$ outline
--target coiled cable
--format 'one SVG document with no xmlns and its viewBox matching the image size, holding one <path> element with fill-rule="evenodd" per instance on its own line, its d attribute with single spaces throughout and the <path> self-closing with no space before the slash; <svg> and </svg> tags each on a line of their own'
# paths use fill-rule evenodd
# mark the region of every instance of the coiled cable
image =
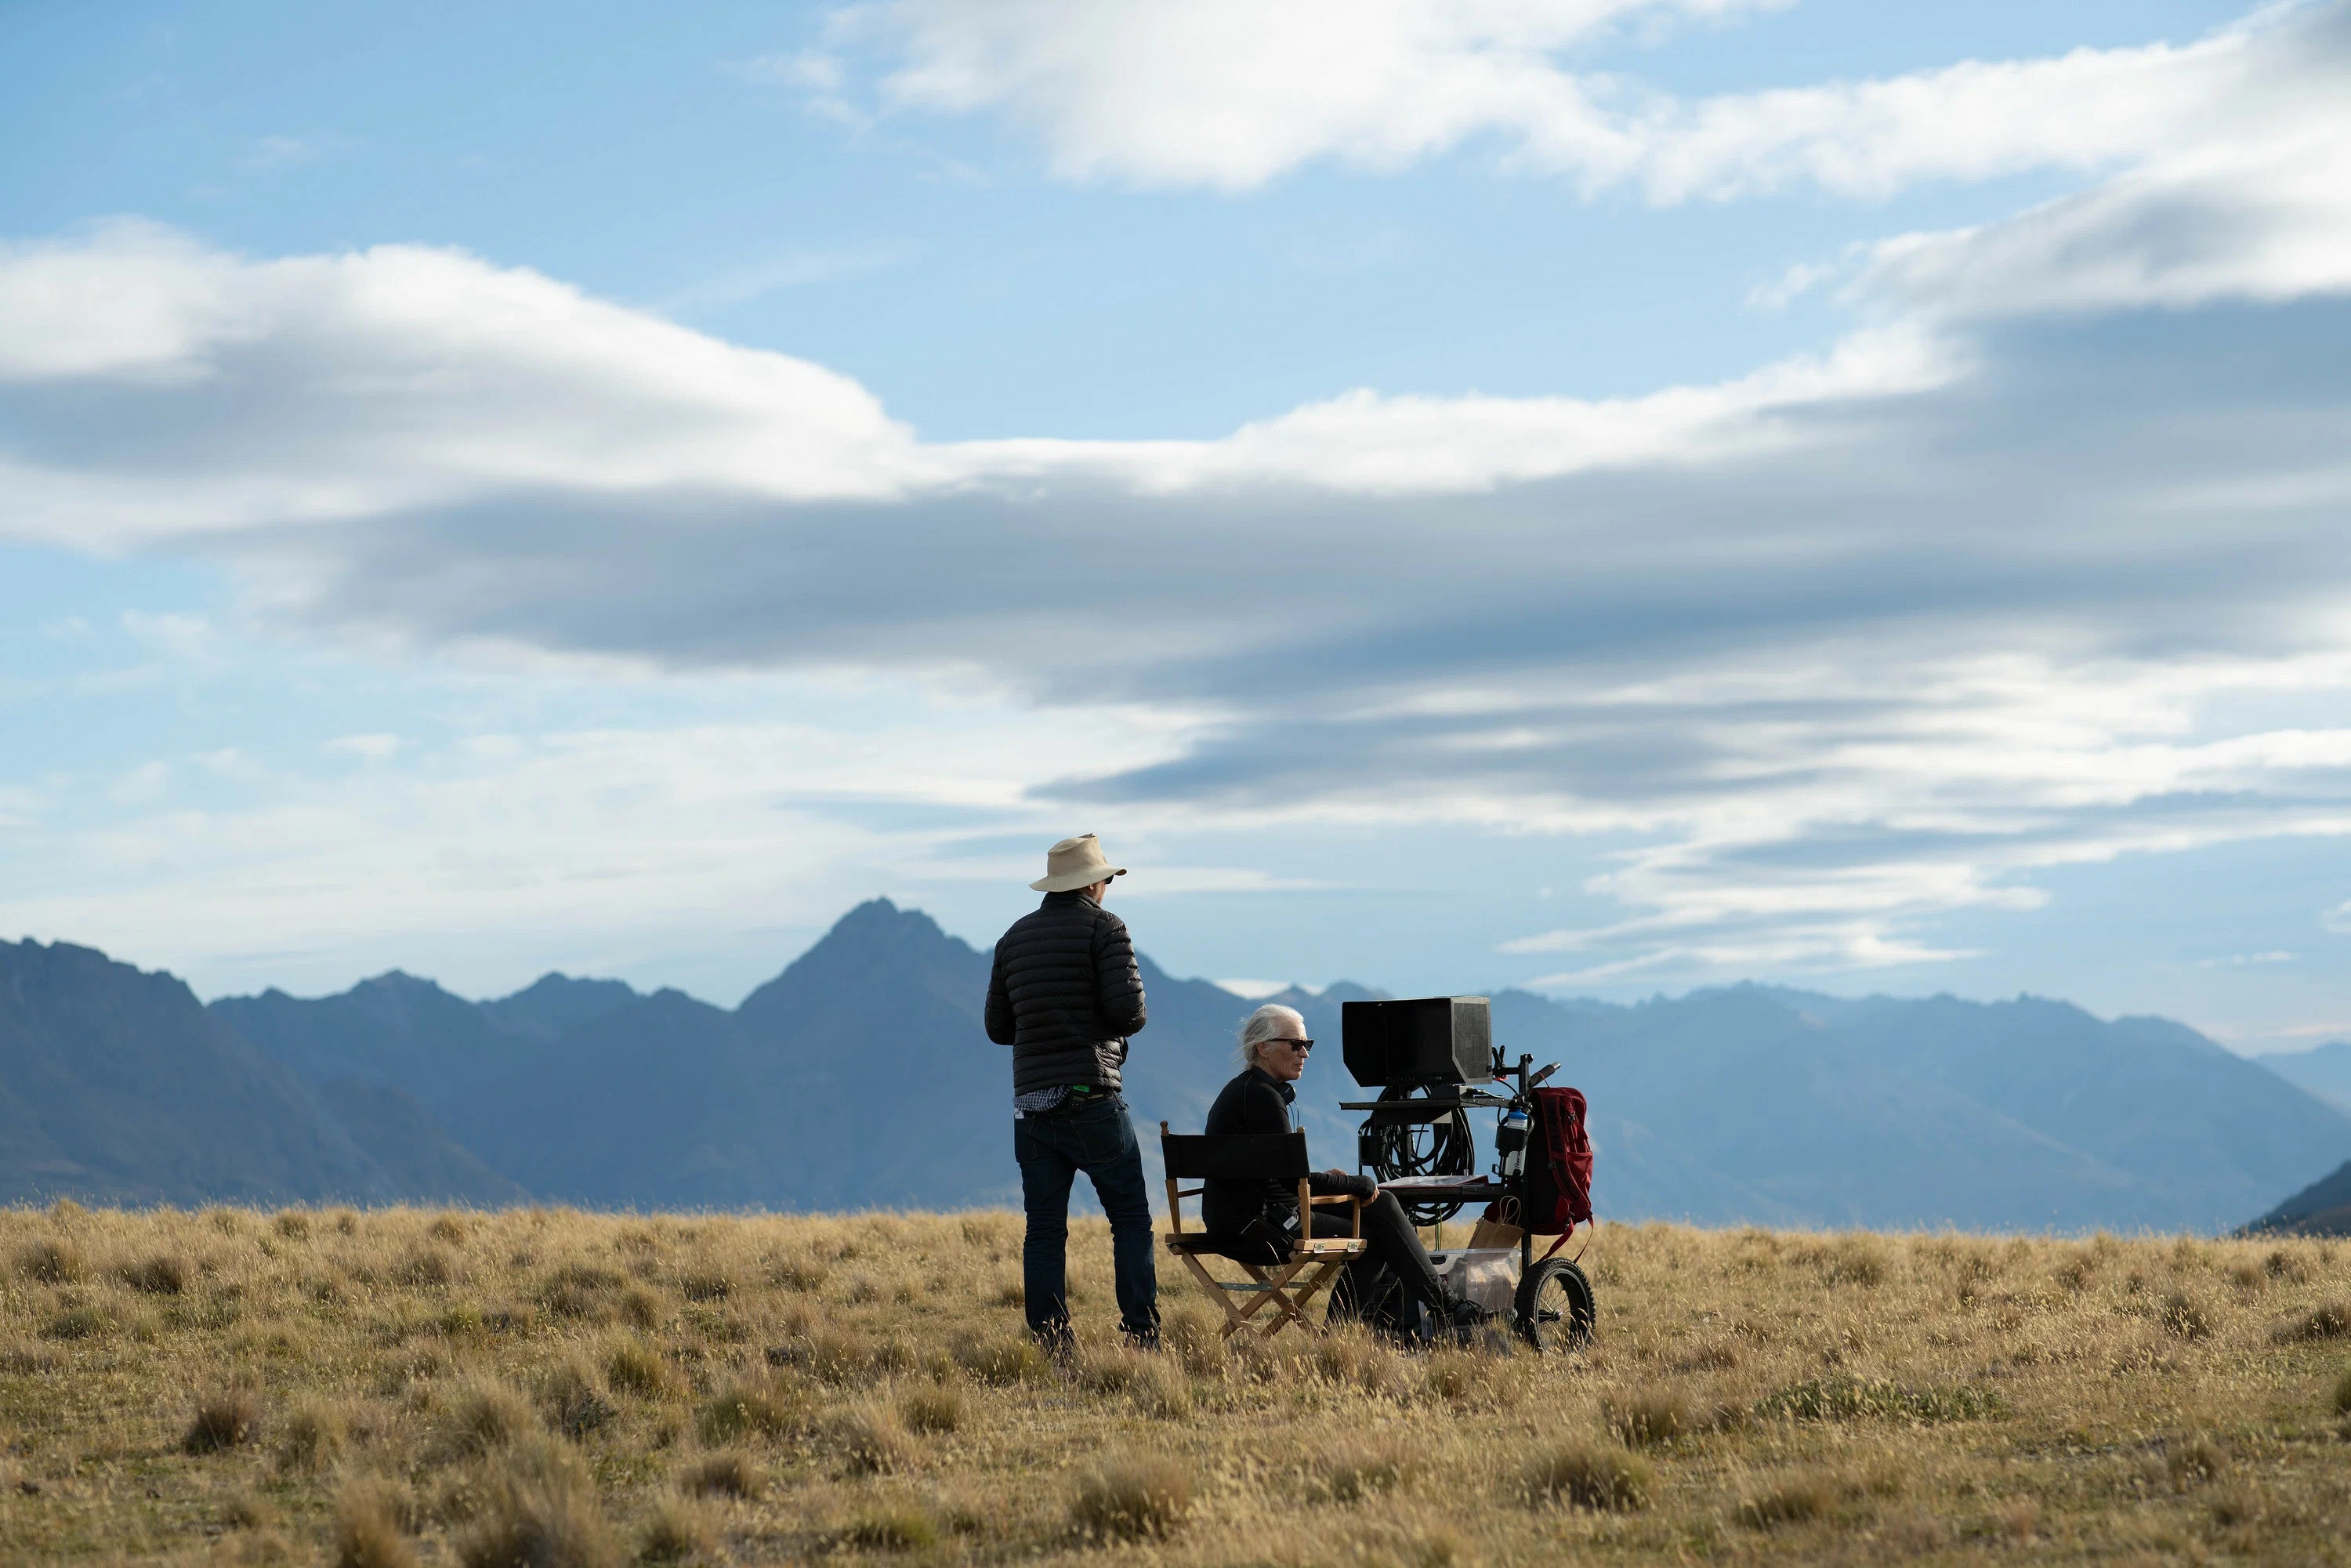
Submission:
<svg viewBox="0 0 2351 1568">
<path fill-rule="evenodd" d="M 1381 1124 L 1382 1113 L 1374 1112 L 1361 1130 L 1360 1152 L 1375 1178 L 1383 1182 L 1405 1176 L 1462 1176 L 1475 1173 L 1475 1142 L 1466 1109 L 1458 1106 L 1431 1121 Z M 1399 1194 L 1399 1203 L 1416 1226 L 1432 1226 L 1452 1218 L 1465 1206 L 1460 1200 L 1405 1200 Z M 1381 1102 L 1402 1102 L 1427 1098 L 1437 1092 L 1457 1096 L 1462 1086 L 1453 1083 L 1415 1083 L 1389 1085 L 1379 1093 Z"/>
</svg>

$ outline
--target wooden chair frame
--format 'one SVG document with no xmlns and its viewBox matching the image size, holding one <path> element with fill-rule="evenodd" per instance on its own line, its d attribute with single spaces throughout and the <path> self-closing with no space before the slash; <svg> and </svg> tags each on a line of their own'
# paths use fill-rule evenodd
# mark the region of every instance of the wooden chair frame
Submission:
<svg viewBox="0 0 2351 1568">
<path fill-rule="evenodd" d="M 1181 1188 L 1168 1124 L 1160 1123 L 1171 1228 L 1165 1239 L 1166 1246 L 1225 1313 L 1219 1339 L 1248 1331 L 1268 1340 L 1293 1323 L 1311 1329 L 1304 1314 L 1314 1297 L 1333 1283 L 1342 1270 L 1366 1249 L 1361 1231 L 1362 1200 L 1347 1195 L 1311 1197 L 1305 1164 L 1303 1134 L 1218 1135 L 1218 1143 L 1237 1146 L 1262 1142 L 1267 1167 L 1280 1166 L 1282 1174 L 1255 1179 L 1281 1179 L 1295 1173 L 1301 1233 L 1284 1260 L 1267 1265 L 1228 1259 L 1250 1277 L 1245 1283 L 1220 1281 L 1201 1263 L 1201 1255 L 1221 1256 L 1204 1232 L 1185 1232 L 1181 1200 L 1202 1194 L 1203 1187 Z M 1315 1206 L 1349 1205 L 1352 1231 L 1350 1238 L 1313 1238 L 1310 1219 Z M 1273 1314 L 1262 1322 L 1254 1320 L 1270 1305 Z M 1235 1296 L 1248 1298 L 1237 1305 Z"/>
</svg>

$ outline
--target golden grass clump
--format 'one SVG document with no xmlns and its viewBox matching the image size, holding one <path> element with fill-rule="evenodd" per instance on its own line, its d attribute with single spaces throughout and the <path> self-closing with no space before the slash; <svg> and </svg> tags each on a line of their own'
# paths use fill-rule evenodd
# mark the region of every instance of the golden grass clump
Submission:
<svg viewBox="0 0 2351 1568">
<path fill-rule="evenodd" d="M 2193 1341 L 2210 1339 L 2218 1325 L 2216 1318 L 2201 1301 L 2186 1291 L 2174 1290 L 2167 1295 L 2158 1314 L 2158 1320 L 2166 1330 L 2179 1338 Z"/>
<path fill-rule="evenodd" d="M 966 1416 L 966 1402 L 962 1392 L 950 1385 L 916 1388 L 903 1398 L 898 1408 L 906 1429 L 918 1434 L 944 1434 L 955 1432 L 963 1425 Z"/>
<path fill-rule="evenodd" d="M 935 1546 L 940 1537 L 939 1523 L 928 1509 L 903 1500 L 884 1500 L 856 1510 L 841 1527 L 838 1537 L 842 1543 L 861 1550 L 899 1552 L 922 1551 Z"/>
<path fill-rule="evenodd" d="M 1690 1398 L 1683 1389 L 1670 1385 L 1646 1385 L 1604 1398 L 1602 1414 L 1609 1430 L 1628 1447 L 1644 1448 L 1666 1444 L 1691 1431 L 1697 1423 Z"/>
<path fill-rule="evenodd" d="M 716 1556 L 718 1538 L 707 1511 L 686 1498 L 667 1494 L 657 1500 L 640 1532 L 637 1558 L 642 1563 L 666 1563 Z"/>
<path fill-rule="evenodd" d="M 183 1257 L 169 1252 L 154 1252 L 120 1265 L 117 1270 L 118 1277 L 134 1291 L 152 1295 L 177 1296 L 184 1292 L 194 1271 Z"/>
<path fill-rule="evenodd" d="M 1523 1392 L 1523 1380 L 1514 1375 L 1510 1360 L 1473 1351 L 1443 1349 L 1429 1353 L 1424 1371 L 1424 1387 L 1431 1397 L 1458 1410 L 1487 1410 L 1507 1408 L 1516 1404 Z"/>
<path fill-rule="evenodd" d="M 235 1448 L 251 1440 L 258 1432 L 262 1416 L 259 1402 L 251 1391 L 242 1388 L 228 1388 L 200 1398 L 182 1437 L 182 1448 L 191 1455 L 211 1454 Z"/>
<path fill-rule="evenodd" d="M 329 1560 L 335 1568 L 414 1568 L 418 1557 L 404 1535 L 413 1518 L 406 1495 L 381 1478 L 367 1477 L 345 1484 L 336 1497 Z"/>
<path fill-rule="evenodd" d="M 55 1351 L 28 1341 L 16 1340 L 0 1344 L 0 1375 L 26 1378 L 37 1377 L 55 1371 L 60 1364 L 60 1358 Z"/>
<path fill-rule="evenodd" d="M 114 1325 L 108 1312 L 92 1304 L 81 1303 L 68 1306 L 47 1317 L 42 1323 L 40 1331 L 43 1337 L 58 1342 L 77 1342 L 95 1339 L 107 1333 Z"/>
<path fill-rule="evenodd" d="M 703 1455 L 689 1464 L 680 1475 L 679 1481 L 684 1491 L 694 1497 L 722 1496 L 739 1499 L 757 1497 L 763 1489 L 758 1470 L 749 1455 L 738 1449 L 729 1449 Z"/>
<path fill-rule="evenodd" d="M 774 1437 L 792 1427 L 797 1414 L 797 1402 L 774 1384 L 764 1379 L 734 1383 L 705 1404 L 698 1416 L 698 1430 L 704 1441 L 717 1446 L 751 1437 Z"/>
<path fill-rule="evenodd" d="M 1630 1511 L 1646 1508 L 1656 1491 L 1656 1472 L 1646 1459 L 1619 1446 L 1581 1439 L 1562 1443 L 1538 1456 L 1525 1471 L 1524 1485 L 1530 1500 L 1539 1504 L 1566 1504 L 1594 1511 Z"/>
<path fill-rule="evenodd" d="M 601 1427 L 614 1417 L 618 1410 L 599 1385 L 597 1372 L 582 1357 L 573 1356 L 551 1371 L 542 1390 L 542 1400 L 553 1427 L 564 1436 L 578 1441 Z"/>
<path fill-rule="evenodd" d="M 1761 1479 L 1740 1495 L 1735 1513 L 1740 1524 L 1758 1529 L 1824 1519 L 1835 1512 L 1841 1491 L 1834 1477 L 1814 1469 Z"/>
<path fill-rule="evenodd" d="M 466 1568 L 609 1568 L 620 1561 L 619 1549 L 600 1508 L 593 1485 L 574 1462 L 543 1441 L 518 1447 L 495 1468 L 470 1525 L 455 1542 L 455 1559 Z"/>
<path fill-rule="evenodd" d="M 643 1397 L 658 1397 L 666 1392 L 673 1382 L 669 1370 L 659 1354 L 638 1335 L 623 1333 L 606 1342 L 602 1364 L 607 1385 L 615 1392 Z"/>
<path fill-rule="evenodd" d="M 50 1237 L 44 1237 L 23 1243 L 16 1251 L 15 1270 L 21 1279 L 53 1285 L 73 1283 L 87 1277 L 88 1265 L 79 1249 L 68 1241 Z"/>
<path fill-rule="evenodd" d="M 459 1387 L 448 1403 L 436 1448 L 446 1458 L 479 1458 L 507 1448 L 536 1430 L 538 1423 L 530 1403 L 516 1389 L 496 1380 L 475 1378 Z"/>
<path fill-rule="evenodd" d="M 986 1337 L 967 1334 L 956 1341 L 953 1353 L 954 1360 L 968 1375 L 984 1384 L 1001 1386 L 1036 1379 L 1046 1375 L 1049 1364 L 1034 1342 L 1025 1335 L 1002 1334 Z"/>
<path fill-rule="evenodd" d="M 1335 1502 L 1351 1504 L 1395 1489 L 1410 1476 L 1419 1462 L 1419 1456 L 1409 1444 L 1395 1438 L 1353 1438 L 1341 1443 L 1319 1456 L 1313 1465 L 1312 1495 Z"/>
<path fill-rule="evenodd" d="M 1196 1408 L 1193 1390 L 1180 1365 L 1164 1357 L 1148 1357 L 1139 1365 L 1130 1393 L 1136 1406 L 1147 1415 L 1162 1420 L 1179 1421 L 1190 1417 Z"/>
<path fill-rule="evenodd" d="M 0 1561 L 257 1563 L 665 1561 L 1002 1563 L 1108 1554 L 1185 1568 L 1246 1563 L 1389 1568 L 1702 1556 L 1750 1564 L 2062 1553 L 2085 1561 L 2328 1561 L 2350 1495 L 2341 1466 L 2351 1432 L 2351 1248 L 2317 1239 L 2040 1239 L 1605 1227 L 1583 1261 L 1600 1288 L 1596 1339 L 1579 1352 L 1400 1347 L 1356 1325 L 1224 1342 L 1216 1309 L 1178 1276 L 1163 1278 L 1163 1354 L 1136 1354 L 1115 1339 L 1107 1224 L 1072 1222 L 1076 1354 L 1045 1358 L 996 1290 L 1018 1270 L 1019 1216 L 602 1216 L 565 1210 L 118 1211 L 0 1209 Z M 250 1403 L 229 1447 L 183 1448 L 197 1405 L 233 1384 Z"/>
<path fill-rule="evenodd" d="M 2165 1443 L 2164 1464 L 2170 1484 L 2175 1490 L 2186 1490 L 2220 1478 L 2230 1469 L 2225 1452 L 2209 1435 L 2198 1433 Z"/>
<path fill-rule="evenodd" d="M 1071 1523 L 1081 1536 L 1094 1541 L 1127 1541 L 1166 1537 L 1180 1526 L 1194 1506 L 1195 1486 L 1190 1471 L 1172 1458 L 1153 1457 L 1123 1459 L 1098 1468 L 1080 1479 L 1070 1506 Z"/>
<path fill-rule="evenodd" d="M 2281 1326 L 2275 1337 L 2285 1343 L 2306 1343 L 2351 1337 L 2351 1299 L 2327 1302 Z"/>
<path fill-rule="evenodd" d="M 891 1474 L 905 1469 L 914 1457 L 915 1444 L 894 1411 L 887 1406 L 872 1404 L 857 1406 L 834 1418 L 830 1436 L 852 1474 Z"/>
<path fill-rule="evenodd" d="M 277 1460 L 281 1470 L 298 1474 L 315 1474 L 328 1468 L 341 1457 L 350 1437 L 349 1417 L 341 1406 L 323 1397 L 309 1395 L 298 1401 L 277 1424 Z"/>
</svg>

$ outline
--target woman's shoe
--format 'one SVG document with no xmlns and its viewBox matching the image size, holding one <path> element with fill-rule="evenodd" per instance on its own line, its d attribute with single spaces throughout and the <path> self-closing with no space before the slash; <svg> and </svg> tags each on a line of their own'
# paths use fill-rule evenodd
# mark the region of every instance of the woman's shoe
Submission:
<svg viewBox="0 0 2351 1568">
<path fill-rule="evenodd" d="M 1447 1301 L 1443 1314 L 1445 1322 L 1456 1343 L 1466 1345 L 1472 1343 L 1482 1330 L 1495 1320 L 1495 1312 L 1474 1301 L 1460 1297 Z"/>
</svg>

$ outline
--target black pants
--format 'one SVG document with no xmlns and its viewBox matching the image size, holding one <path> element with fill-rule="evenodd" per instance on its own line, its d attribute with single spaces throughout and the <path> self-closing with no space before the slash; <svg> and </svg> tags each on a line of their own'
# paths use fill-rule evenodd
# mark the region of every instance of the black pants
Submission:
<svg viewBox="0 0 2351 1568">
<path fill-rule="evenodd" d="M 1444 1310 L 1445 1291 L 1410 1221 L 1393 1195 L 1383 1192 L 1362 1210 L 1362 1233 L 1366 1244 L 1364 1252 L 1349 1263 L 1338 1291 L 1334 1292 L 1334 1312 L 1349 1306 L 1360 1312 L 1385 1295 L 1391 1285 L 1401 1288 L 1408 1299 L 1438 1312 Z M 1276 1243 L 1254 1228 L 1248 1235 L 1260 1238 L 1256 1242 L 1237 1239 L 1225 1246 L 1228 1256 L 1262 1265 L 1280 1261 L 1288 1252 L 1287 1239 Z M 1345 1207 L 1318 1207 L 1312 1212 L 1312 1234 L 1318 1238 L 1344 1238 L 1354 1228 Z"/>
<path fill-rule="evenodd" d="M 1015 1152 L 1022 1174 L 1026 1231 L 1023 1249 L 1024 1308 L 1030 1331 L 1052 1345 L 1067 1343 L 1070 1333 L 1066 1290 L 1067 1208 L 1075 1176 L 1081 1170 L 1089 1176 L 1112 1227 L 1115 1293 L 1123 1331 L 1131 1339 L 1155 1344 L 1158 1328 L 1154 1240 L 1146 1187 L 1138 1145 L 1123 1102 L 1116 1095 L 1093 1095 L 1077 1107 L 1041 1117 L 1020 1117 L 1014 1122 Z"/>
</svg>

